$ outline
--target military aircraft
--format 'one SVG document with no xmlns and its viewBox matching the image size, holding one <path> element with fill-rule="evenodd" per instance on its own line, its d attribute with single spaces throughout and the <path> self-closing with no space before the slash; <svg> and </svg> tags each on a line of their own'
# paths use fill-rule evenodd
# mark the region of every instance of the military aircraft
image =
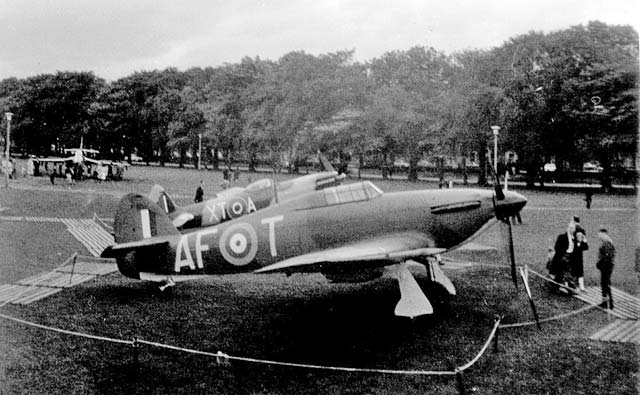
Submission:
<svg viewBox="0 0 640 395">
<path fill-rule="evenodd" d="M 250 184 L 245 188 L 234 187 L 221 191 L 215 197 L 201 202 L 179 208 L 160 185 L 154 185 L 149 195 L 150 200 L 158 204 L 168 214 L 176 228 L 182 231 L 197 228 L 215 225 L 262 209 L 276 202 L 283 202 L 297 196 L 340 184 L 346 176 L 335 171 L 314 173 L 278 183 L 268 178 L 258 180 Z"/>
<path fill-rule="evenodd" d="M 83 148 L 83 138 L 81 137 L 79 148 L 69 148 L 62 150 L 71 156 L 60 158 L 55 157 L 51 158 L 36 158 L 32 159 L 39 167 L 39 173 L 44 174 L 50 165 L 61 177 L 64 173 L 64 167 L 75 168 L 76 172 L 79 165 L 83 164 L 89 172 L 85 176 L 90 177 L 105 179 L 110 175 L 112 179 L 122 179 L 126 165 L 120 162 L 116 162 L 109 160 L 96 159 L 95 156 L 100 152 L 94 149 Z M 92 168 L 95 174 L 90 172 Z"/>
<path fill-rule="evenodd" d="M 398 280 L 401 297 L 395 309 L 395 315 L 410 317 L 433 313 L 433 307 L 408 268 L 411 261 L 426 265 L 429 280 L 440 285 L 451 294 L 455 294 L 455 287 L 433 260 L 427 258 L 461 245 L 498 220 L 508 223 L 509 218 L 519 212 L 528 200 L 521 195 L 511 191 L 475 189 L 426 190 L 384 193 L 369 181 L 319 190 L 220 224 L 181 234 L 163 210 L 143 195 L 129 194 L 121 200 L 115 216 L 114 227 L 116 244 L 105 249 L 101 256 L 116 258 L 120 272 L 131 278 L 165 283 L 161 289 L 178 281 L 190 280 L 204 276 L 243 272 L 266 273 L 321 273 L 332 282 L 362 282 L 375 279 L 387 273 Z M 512 275 L 515 281 L 515 261 L 512 259 Z"/>
</svg>

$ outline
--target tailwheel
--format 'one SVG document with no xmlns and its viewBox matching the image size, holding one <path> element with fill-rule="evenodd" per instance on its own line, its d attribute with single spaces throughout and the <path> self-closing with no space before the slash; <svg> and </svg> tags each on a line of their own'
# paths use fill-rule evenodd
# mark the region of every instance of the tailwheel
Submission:
<svg viewBox="0 0 640 395">
<path fill-rule="evenodd" d="M 163 292 L 167 289 L 171 287 L 175 286 L 175 282 L 173 281 L 172 277 L 169 276 L 165 282 L 159 288 L 160 291 Z"/>
</svg>

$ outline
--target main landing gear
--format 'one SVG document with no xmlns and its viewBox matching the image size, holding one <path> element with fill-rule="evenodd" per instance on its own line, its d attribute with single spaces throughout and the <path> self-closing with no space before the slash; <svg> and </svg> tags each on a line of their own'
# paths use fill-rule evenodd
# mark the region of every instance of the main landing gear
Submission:
<svg viewBox="0 0 640 395">
<path fill-rule="evenodd" d="M 387 274 L 398 281 L 401 297 L 396 306 L 394 313 L 398 316 L 413 318 L 422 315 L 429 314 L 433 314 L 434 310 L 432 305 L 429 300 L 420 287 L 409 269 L 409 265 L 413 266 L 418 265 L 426 268 L 428 279 L 432 282 L 438 283 L 451 295 L 456 295 L 456 290 L 452 283 L 441 270 L 438 263 L 430 260 L 426 260 L 418 262 L 412 260 L 385 267 Z"/>
</svg>

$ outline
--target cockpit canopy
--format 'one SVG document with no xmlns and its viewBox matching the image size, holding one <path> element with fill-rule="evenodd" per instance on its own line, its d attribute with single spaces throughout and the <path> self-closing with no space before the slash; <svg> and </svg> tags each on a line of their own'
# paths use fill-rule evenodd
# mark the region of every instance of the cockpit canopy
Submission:
<svg viewBox="0 0 640 395">
<path fill-rule="evenodd" d="M 384 193 L 370 181 L 363 182 L 336 186 L 337 187 L 328 188 L 306 196 L 300 199 L 298 209 L 309 209 L 336 205 L 370 200 L 382 195 Z"/>
<path fill-rule="evenodd" d="M 246 191 L 254 191 L 261 190 L 269 188 L 272 188 L 273 184 L 271 179 L 266 178 L 264 179 L 260 179 L 250 184 L 246 187 Z"/>
</svg>

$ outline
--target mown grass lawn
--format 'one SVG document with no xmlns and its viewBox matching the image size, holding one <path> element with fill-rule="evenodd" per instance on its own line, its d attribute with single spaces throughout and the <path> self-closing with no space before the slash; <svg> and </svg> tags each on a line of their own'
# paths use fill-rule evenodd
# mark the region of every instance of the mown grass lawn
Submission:
<svg viewBox="0 0 640 395">
<path fill-rule="evenodd" d="M 361 284 L 329 284 L 319 275 L 235 275 L 182 284 L 163 294 L 152 285 L 136 282 L 114 273 L 27 306 L 3 306 L 0 312 L 51 326 L 122 339 L 138 338 L 213 352 L 302 363 L 398 369 L 450 370 L 469 361 L 482 346 L 498 314 L 507 322 L 529 321 L 532 317 L 521 287 L 515 291 L 507 268 L 484 266 L 446 271 L 459 291 L 440 315 L 408 321 L 391 315 L 398 295 L 396 282 L 387 279 Z M 454 379 L 308 371 L 242 363 L 219 367 L 214 359 L 146 347 L 140 349 L 138 370 L 134 369 L 131 347 L 72 337 L 0 319 L 0 393 L 16 394 L 158 393 L 335 394 L 458 393 Z M 637 393 L 638 351 L 633 345 L 595 342 L 587 338 L 608 322 L 605 313 L 593 311 L 544 325 L 542 332 L 532 327 L 500 331 L 498 352 L 491 349 L 464 375 L 467 392 L 487 394 L 633 394 Z M 585 256 L 586 284 L 597 284 L 598 274 L 594 266 L 597 247 L 596 228 L 607 226 L 619 249 L 613 285 L 636 294 L 639 280 L 633 266 L 637 220 L 634 196 L 595 196 L 593 210 L 585 210 L 581 194 L 557 194 L 522 191 L 530 200 L 522 215 L 525 224 L 514 226 L 517 260 L 543 273 L 547 247 L 575 213 L 582 218 L 592 246 Z M 190 170 L 132 167 L 126 182 L 117 183 L 84 182 L 73 186 L 49 185 L 46 178 L 17 180 L 14 189 L 0 189 L 0 215 L 26 215 L 72 217 L 111 216 L 120 195 L 130 191 L 146 193 L 155 182 L 161 183 L 182 204 L 189 202 L 199 180 L 204 178 L 208 193 L 215 193 L 221 182 L 220 173 Z M 61 225 L 4 222 L 0 222 L 0 283 L 6 283 L 56 266 L 81 247 Z M 549 317 L 585 306 L 573 298 L 550 295 L 541 280 L 531 279 L 532 289 L 541 317 Z M 504 264 L 503 242 L 497 227 L 491 228 L 475 242 L 499 248 L 495 251 L 455 253 L 456 257 L 489 264 Z M 433 186 L 396 181 L 374 181 L 385 191 Z M 263 175 L 243 174 L 240 183 L 244 184 Z"/>
</svg>

